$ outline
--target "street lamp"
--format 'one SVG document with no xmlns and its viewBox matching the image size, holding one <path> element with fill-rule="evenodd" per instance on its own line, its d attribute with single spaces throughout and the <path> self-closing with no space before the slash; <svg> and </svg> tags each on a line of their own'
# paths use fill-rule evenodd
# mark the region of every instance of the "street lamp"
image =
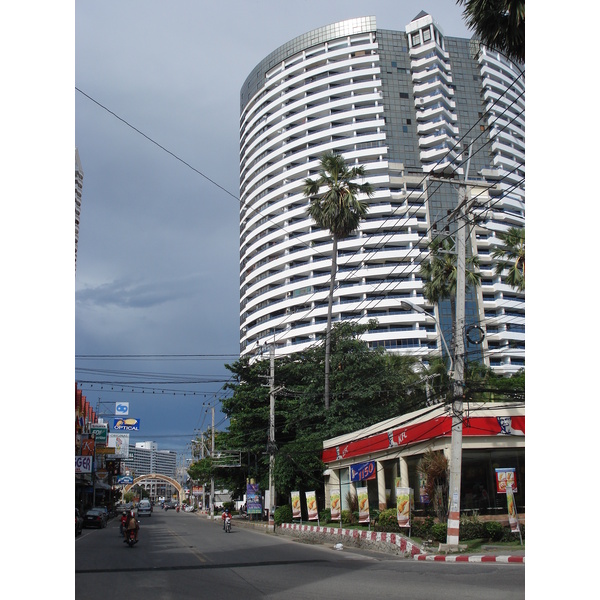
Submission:
<svg viewBox="0 0 600 600">
<path fill-rule="evenodd" d="M 400 300 L 401 307 L 405 310 L 412 310 L 418 313 L 423 314 L 432 318 L 437 324 L 440 335 L 442 342 L 450 361 L 450 366 L 448 370 L 448 375 L 452 376 L 453 371 L 454 367 L 454 362 L 443 334 L 441 326 L 437 318 L 432 314 L 426 311 L 420 306 L 404 300 Z"/>
</svg>

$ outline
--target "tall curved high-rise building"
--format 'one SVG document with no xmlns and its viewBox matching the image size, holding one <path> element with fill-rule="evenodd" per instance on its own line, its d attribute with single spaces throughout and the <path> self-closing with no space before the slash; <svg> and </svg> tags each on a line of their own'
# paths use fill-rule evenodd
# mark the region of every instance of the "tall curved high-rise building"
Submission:
<svg viewBox="0 0 600 600">
<path fill-rule="evenodd" d="M 506 271 L 497 276 L 492 251 L 502 243 L 498 236 L 510 227 L 524 227 L 524 74 L 519 67 L 475 41 L 444 36 L 441 28 L 427 13 L 421 13 L 402 31 L 377 29 L 375 17 L 356 18 L 322 27 L 291 40 L 262 60 L 249 75 L 241 90 L 240 146 L 240 355 L 255 352 L 258 344 L 275 343 L 277 354 L 289 354 L 318 343 L 325 331 L 332 246 L 330 232 L 319 229 L 307 214 L 308 200 L 303 194 L 304 179 L 318 176 L 319 158 L 328 150 L 342 154 L 348 165 L 362 165 L 375 193 L 366 199 L 370 210 L 355 234 L 340 242 L 332 321 L 348 320 L 363 323 L 376 318 L 379 324 L 362 337 L 372 346 L 424 356 L 443 349 L 452 329 L 449 302 L 433 306 L 423 298 L 423 283 L 419 275 L 421 262 L 429 257 L 428 246 L 433 237 L 456 234 L 457 181 L 467 176 L 469 197 L 467 253 L 479 255 L 482 285 L 467 294 L 465 330 L 469 333 L 467 351 L 505 375 L 524 367 L 524 294 L 506 284 Z M 454 182 L 439 180 L 454 174 Z"/>
</svg>

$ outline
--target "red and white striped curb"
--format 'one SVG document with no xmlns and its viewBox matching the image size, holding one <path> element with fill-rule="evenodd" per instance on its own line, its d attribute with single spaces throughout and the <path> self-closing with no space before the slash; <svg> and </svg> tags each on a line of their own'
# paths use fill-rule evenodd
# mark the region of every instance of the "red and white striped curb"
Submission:
<svg viewBox="0 0 600 600">
<path fill-rule="evenodd" d="M 342 529 L 335 527 L 328 527 L 298 524 L 283 523 L 280 528 L 301 532 L 330 534 L 342 538 L 350 538 L 356 540 L 388 543 L 399 548 L 401 552 L 409 553 L 415 560 L 437 562 L 502 563 L 525 563 L 525 556 L 487 555 L 441 555 L 424 553 L 421 548 L 400 534 L 383 532 L 367 531 L 361 531 L 353 529 Z"/>
<path fill-rule="evenodd" d="M 414 557 L 416 560 L 436 562 L 479 563 L 512 563 L 525 564 L 525 556 L 498 555 L 500 556 L 490 555 L 438 555 L 420 554 Z"/>
<path fill-rule="evenodd" d="M 342 529 L 334 527 L 327 527 L 297 524 L 283 523 L 282 528 L 296 531 L 332 534 L 344 538 L 351 538 L 355 540 L 359 539 L 364 541 L 379 542 L 386 542 L 396 546 L 403 552 L 407 552 L 414 556 L 421 554 L 422 550 L 416 545 L 406 538 L 399 534 L 393 533 L 369 531 L 361 531 L 353 529 Z"/>
</svg>

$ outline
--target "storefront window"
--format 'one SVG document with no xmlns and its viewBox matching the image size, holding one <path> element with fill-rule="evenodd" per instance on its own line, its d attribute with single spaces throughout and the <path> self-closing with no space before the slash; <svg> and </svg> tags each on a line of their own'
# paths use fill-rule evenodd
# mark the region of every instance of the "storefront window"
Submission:
<svg viewBox="0 0 600 600">
<path fill-rule="evenodd" d="M 482 450 L 463 450 L 462 459 L 461 500 L 461 513 L 468 515 L 478 514 L 483 515 L 506 514 L 507 510 L 506 494 L 497 492 L 496 477 L 496 469 L 514 469 L 517 490 L 515 494 L 517 512 L 522 515 L 525 510 L 525 451 L 521 448 L 516 449 Z M 421 516 L 434 515 L 433 505 L 420 495 L 420 479 L 417 467 L 421 456 L 407 457 L 410 487 L 414 489 L 415 507 L 415 516 Z"/>
</svg>

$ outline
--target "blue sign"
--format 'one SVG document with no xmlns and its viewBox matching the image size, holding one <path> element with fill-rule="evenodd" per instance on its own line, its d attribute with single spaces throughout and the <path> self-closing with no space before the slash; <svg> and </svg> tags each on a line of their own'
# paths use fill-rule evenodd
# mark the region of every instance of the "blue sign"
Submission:
<svg viewBox="0 0 600 600">
<path fill-rule="evenodd" d="M 376 478 L 376 470 L 375 461 L 369 461 L 371 462 L 361 463 L 351 465 L 351 481 L 361 481 L 368 480 Z"/>
<path fill-rule="evenodd" d="M 123 415 L 128 415 L 129 413 L 129 403 L 127 402 L 117 402 L 115 408 L 115 410 L 116 414 Z"/>
<path fill-rule="evenodd" d="M 134 418 L 113 418 L 113 430 L 120 431 L 138 431 L 140 428 L 140 419 Z"/>
<path fill-rule="evenodd" d="M 129 476 L 118 476 L 117 479 L 117 484 L 129 484 L 133 483 L 133 477 Z"/>
</svg>

